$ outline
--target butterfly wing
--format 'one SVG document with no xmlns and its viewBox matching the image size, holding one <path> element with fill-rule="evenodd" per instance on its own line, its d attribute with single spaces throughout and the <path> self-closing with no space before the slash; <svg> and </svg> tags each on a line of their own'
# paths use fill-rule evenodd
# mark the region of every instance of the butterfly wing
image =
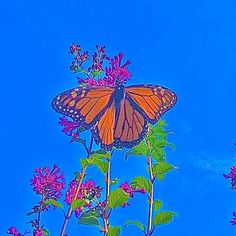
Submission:
<svg viewBox="0 0 236 236">
<path fill-rule="evenodd" d="M 136 86 L 132 86 L 126 87 L 126 96 L 129 101 L 133 107 L 141 113 L 142 113 L 149 123 L 153 124 L 157 122 L 164 113 L 174 106 L 177 100 L 177 98 L 174 92 L 166 88 L 160 86 L 150 85 L 134 85 Z"/>
<path fill-rule="evenodd" d="M 92 127 L 111 105 L 114 99 L 114 95 L 115 89 L 112 87 L 104 87 L 98 86 L 100 87 L 92 87 L 88 88 L 84 87 L 79 87 L 68 90 L 60 94 L 52 100 L 52 107 L 58 112 L 62 114 L 70 117 L 78 122 L 82 126 L 86 129 L 88 129 Z"/>
</svg>

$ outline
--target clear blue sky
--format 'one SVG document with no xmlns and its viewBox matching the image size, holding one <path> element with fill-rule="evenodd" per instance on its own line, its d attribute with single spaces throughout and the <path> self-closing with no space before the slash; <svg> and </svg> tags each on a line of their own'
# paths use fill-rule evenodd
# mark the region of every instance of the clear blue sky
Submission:
<svg viewBox="0 0 236 236">
<path fill-rule="evenodd" d="M 4 1 L 0 0 L 0 45 L 1 113 L 0 120 L 1 128 L 0 137 L 1 155 L 0 176 L 1 182 L 0 235 L 4 235 L 9 225 L 14 225 L 22 231 L 27 227 L 25 214 L 37 200 L 29 185 L 29 180 L 35 167 L 42 166 L 51 166 L 56 162 L 64 171 L 68 180 L 73 177 L 73 173 L 78 167 L 78 159 L 85 156 L 84 150 L 78 144 L 69 144 L 69 138 L 62 134 L 57 123 L 59 117 L 50 106 L 51 99 L 59 92 L 76 86 L 76 77 L 67 70 L 72 58 L 67 54 L 69 45 L 73 42 L 80 44 L 86 49 L 92 50 L 95 44 L 106 45 L 108 54 L 113 55 L 120 51 L 125 53 L 125 58 L 133 61 L 130 67 L 133 77 L 129 84 L 146 83 L 159 84 L 170 88 L 177 93 L 179 99 L 177 106 L 165 115 L 165 119 L 176 134 L 169 139 L 177 146 L 177 152 L 168 152 L 167 160 L 180 168 L 168 175 L 165 181 L 157 186 L 157 198 L 163 200 L 165 209 L 176 211 L 179 215 L 172 224 L 159 228 L 156 235 L 161 236 L 171 235 L 182 236 L 227 236 L 235 233 L 236 229 L 229 224 L 232 210 L 236 210 L 236 193 L 230 190 L 229 182 L 223 179 L 222 174 L 234 163 L 236 131 L 235 127 L 236 103 L 236 2 L 232 0 L 207 0 L 125 1 L 87 1 L 70 0 L 66 1 L 22 0 Z M 145 160 L 132 158 L 127 163 L 123 158 L 123 153 L 115 153 L 113 175 L 125 180 L 146 171 Z M 123 223 L 127 218 L 134 219 L 139 214 L 138 219 L 145 221 L 146 210 L 144 196 L 138 196 L 127 208 L 116 211 L 111 221 L 114 225 Z M 57 226 L 62 219 L 61 213 L 57 210 L 55 215 L 44 216 L 44 223 L 51 231 L 53 236 L 58 235 Z M 100 235 L 96 231 L 87 227 L 77 227 L 70 224 L 69 235 L 89 236 Z M 132 226 L 123 231 L 122 236 L 138 236 L 143 235 Z M 97 180 L 102 181 L 100 174 L 94 173 Z M 135 205 L 136 199 L 140 205 Z"/>
</svg>

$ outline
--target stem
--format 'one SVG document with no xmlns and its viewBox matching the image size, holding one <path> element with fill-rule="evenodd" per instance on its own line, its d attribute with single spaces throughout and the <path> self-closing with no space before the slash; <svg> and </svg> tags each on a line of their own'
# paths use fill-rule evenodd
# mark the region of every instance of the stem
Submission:
<svg viewBox="0 0 236 236">
<path fill-rule="evenodd" d="M 106 201 L 105 199 L 106 203 L 105 212 L 103 220 L 104 222 L 104 236 L 106 236 L 108 232 L 109 228 L 109 219 L 110 213 L 108 207 L 108 197 L 110 193 L 111 174 L 111 163 L 110 159 L 106 160 L 108 161 L 108 170 L 106 174 L 106 180 L 105 178 L 106 186 Z M 111 155 L 112 157 L 112 154 Z"/>
<path fill-rule="evenodd" d="M 148 156 L 147 159 L 148 167 L 150 175 L 151 185 L 151 190 L 148 196 L 149 204 L 148 222 L 147 236 L 151 236 L 152 226 L 153 207 L 154 190 L 154 183 L 153 185 L 154 179 L 152 171 L 152 163 L 151 156 Z"/>
<path fill-rule="evenodd" d="M 71 204 L 68 211 L 63 224 L 60 234 L 60 236 L 64 236 L 66 228 L 73 211 L 72 206 L 72 204 Z M 76 189 L 75 195 L 72 202 L 77 199 L 81 185 L 86 173 L 86 166 L 82 168 L 82 172 L 81 173 L 78 181 L 78 185 Z M 90 144 L 88 149 L 86 145 L 85 145 L 86 147 L 85 148 L 87 152 L 87 157 L 88 159 L 91 153 L 93 142 L 93 138 L 91 135 L 91 139 Z"/>
<path fill-rule="evenodd" d="M 148 195 L 149 208 L 148 217 L 148 221 L 147 236 L 151 236 L 152 234 L 152 226 L 153 210 L 154 194 L 154 180 L 155 180 L 152 169 L 152 158 L 150 154 L 148 157 L 147 155 L 147 161 L 149 173 L 151 184 L 151 190 L 149 194 Z M 150 146 L 148 141 L 146 141 L 148 145 L 149 146 Z"/>
</svg>

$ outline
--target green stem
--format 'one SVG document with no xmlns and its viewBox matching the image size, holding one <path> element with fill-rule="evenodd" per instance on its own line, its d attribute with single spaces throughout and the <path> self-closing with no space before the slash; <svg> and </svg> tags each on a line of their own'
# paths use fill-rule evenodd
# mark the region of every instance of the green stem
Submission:
<svg viewBox="0 0 236 236">
<path fill-rule="evenodd" d="M 71 204 L 68 211 L 64 221 L 63 224 L 60 234 L 60 236 L 64 236 L 66 229 L 67 225 L 72 214 L 73 213 L 72 204 Z M 77 179 L 78 183 L 76 190 L 75 195 L 72 202 L 77 199 L 81 185 L 86 173 L 86 169 L 88 168 L 84 167 L 83 166 L 82 171 L 78 180 Z M 90 143 L 89 148 L 85 145 L 85 148 L 87 152 L 87 157 L 88 159 L 91 153 L 93 142 L 93 137 L 91 137 L 91 139 Z"/>
</svg>

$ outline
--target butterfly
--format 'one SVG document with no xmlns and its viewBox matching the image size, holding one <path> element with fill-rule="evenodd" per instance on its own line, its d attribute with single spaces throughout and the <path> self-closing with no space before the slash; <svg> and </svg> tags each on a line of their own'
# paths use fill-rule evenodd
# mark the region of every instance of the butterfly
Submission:
<svg viewBox="0 0 236 236">
<path fill-rule="evenodd" d="M 101 144 L 101 148 L 109 150 L 113 147 L 122 148 L 126 147 L 129 148 L 138 144 L 146 135 L 148 128 L 148 123 L 154 124 L 159 120 L 162 115 L 176 104 L 177 98 L 174 92 L 164 87 L 156 85 L 150 85 L 146 84 L 129 86 L 125 87 L 122 83 L 118 82 L 115 87 L 105 86 L 83 86 L 74 88 L 61 93 L 53 99 L 52 104 L 54 110 L 66 116 L 70 117 L 81 125 L 85 129 L 91 129 L 95 140 L 97 144 Z"/>
</svg>

